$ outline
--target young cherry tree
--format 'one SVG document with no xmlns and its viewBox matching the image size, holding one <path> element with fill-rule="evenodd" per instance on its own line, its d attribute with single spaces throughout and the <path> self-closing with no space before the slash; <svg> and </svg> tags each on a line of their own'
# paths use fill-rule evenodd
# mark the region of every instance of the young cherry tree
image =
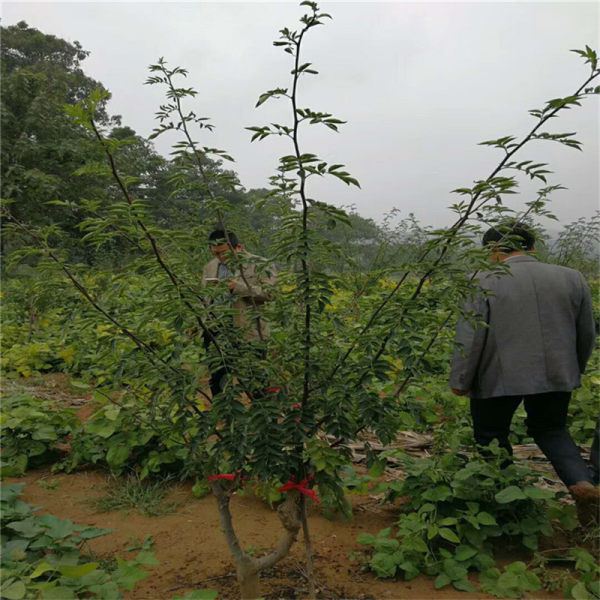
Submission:
<svg viewBox="0 0 600 600">
<path fill-rule="evenodd" d="M 129 347 L 114 372 L 113 385 L 122 385 L 155 416 L 151 423 L 165 439 L 188 449 L 186 470 L 195 477 L 208 480 L 218 503 L 221 525 L 235 563 L 242 598 L 260 597 L 259 573 L 287 555 L 302 527 L 310 566 L 312 560 L 305 502 L 318 497 L 344 507 L 342 468 L 349 459 L 349 443 L 367 429 L 385 443 L 396 435 L 401 407 L 397 400 L 409 379 L 423 369 L 436 368 L 428 361 L 441 331 L 456 312 L 456 306 L 472 289 L 468 274 L 488 266 L 483 252 L 472 245 L 480 223 L 491 223 L 509 213 L 503 198 L 517 189 L 517 177 L 504 173 L 509 169 L 544 182 L 538 198 L 528 204 L 527 215 L 544 214 L 546 197 L 559 186 L 547 185 L 545 164 L 513 159 L 531 139 L 554 140 L 577 148 L 572 136 L 541 131 L 560 110 L 581 102 L 598 71 L 595 52 L 581 51 L 593 71 L 576 93 L 532 112 L 537 124 L 519 140 L 511 135 L 485 143 L 500 148 L 505 155 L 491 174 L 470 187 L 456 190 L 467 199 L 454 205 L 458 220 L 448 229 L 429 231 L 420 253 L 413 262 L 394 265 L 380 274 L 392 276 L 393 283 L 366 280 L 354 288 L 328 266 L 344 260 L 344 251 L 327 239 L 328 228 L 345 225 L 346 213 L 310 196 L 310 180 L 315 177 L 334 177 L 351 186 L 359 184 L 341 165 L 328 163 L 302 147 L 303 128 L 322 125 L 336 132 L 344 122 L 330 114 L 300 105 L 302 79 L 318 74 L 311 64 L 302 61 L 302 48 L 314 28 L 331 18 L 311 2 L 303 2 L 306 11 L 297 30 L 282 29 L 275 45 L 290 55 L 293 66 L 289 86 L 272 89 L 259 97 L 258 106 L 270 99 L 280 98 L 290 106 L 290 122 L 249 128 L 257 141 L 276 135 L 289 139 L 291 152 L 282 157 L 273 180 L 273 198 L 281 205 L 273 258 L 284 267 L 266 305 L 252 305 L 251 316 L 269 320 L 273 334 L 247 341 L 242 330 L 227 325 L 233 314 L 219 286 L 202 291 L 198 285 L 199 249 L 214 219 L 175 235 L 150 223 L 144 201 L 131 192 L 136 181 L 122 175 L 118 165 L 119 150 L 127 141 L 107 137 L 94 119 L 104 95 L 100 92 L 67 110 L 79 127 L 95 138 L 105 152 L 105 164 L 88 164 L 79 172 L 108 177 L 112 200 L 100 211 L 92 205 L 82 224 L 90 244 L 99 248 L 113 238 L 128 242 L 135 254 L 127 269 L 146 275 L 153 288 L 152 302 L 128 308 L 103 306 L 101 294 L 90 292 L 81 266 L 67 264 L 53 246 L 49 231 L 23 230 L 61 270 L 100 317 L 111 322 L 116 335 L 127 337 Z M 167 101 L 157 114 L 159 123 L 154 136 L 173 131 L 183 137 L 174 145 L 173 193 L 197 193 L 222 227 L 227 228 L 228 193 L 239 185 L 234 174 L 215 167 L 215 161 L 232 160 L 226 152 L 199 144 L 193 136 L 213 129 L 208 119 L 184 108 L 185 101 L 197 94 L 192 88 L 177 85 L 186 70 L 158 61 L 147 83 L 166 86 Z M 277 511 L 284 531 L 277 547 L 263 557 L 246 553 L 237 535 L 230 506 L 232 492 L 253 481 L 261 482 L 286 494 Z M 158 343 L 147 324 L 160 315 L 178 334 L 171 343 Z M 225 369 L 227 376 L 222 392 L 211 398 L 203 383 L 206 374 Z M 246 284 L 251 259 L 237 252 L 231 261 Z M 380 381 L 395 381 L 399 392 L 382 396 Z M 262 279 L 269 280 L 269 263 L 253 264 Z M 367 445 L 368 461 L 377 460 Z"/>
</svg>

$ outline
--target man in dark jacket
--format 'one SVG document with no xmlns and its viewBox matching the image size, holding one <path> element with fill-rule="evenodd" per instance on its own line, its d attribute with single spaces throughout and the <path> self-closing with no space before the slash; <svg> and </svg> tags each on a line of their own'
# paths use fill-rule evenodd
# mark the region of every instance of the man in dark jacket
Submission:
<svg viewBox="0 0 600 600">
<path fill-rule="evenodd" d="M 465 307 L 466 311 L 473 314 L 478 325 L 465 317 L 458 320 L 456 334 L 457 346 L 452 359 L 450 385 L 456 395 L 469 395 L 475 440 L 480 446 L 488 446 L 495 438 L 511 455 L 512 449 L 508 439 L 512 417 L 520 402 L 524 400 L 527 429 L 576 500 L 580 521 L 588 523 L 598 519 L 600 492 L 592 483 L 593 477 L 567 430 L 566 421 L 571 392 L 580 385 L 580 377 L 593 351 L 595 334 L 590 291 L 582 274 L 570 268 L 542 263 L 528 253 L 533 250 L 535 239 L 532 233 L 519 223 L 512 222 L 488 231 L 483 237 L 483 244 L 490 247 L 492 262 L 508 267 L 505 272 L 481 272 L 477 278 L 483 293 L 473 298 Z"/>
</svg>

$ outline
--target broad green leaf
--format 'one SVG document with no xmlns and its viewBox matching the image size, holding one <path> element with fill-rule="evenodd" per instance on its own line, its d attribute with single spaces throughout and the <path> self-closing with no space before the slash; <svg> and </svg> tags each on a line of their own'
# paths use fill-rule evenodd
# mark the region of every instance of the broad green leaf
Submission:
<svg viewBox="0 0 600 600">
<path fill-rule="evenodd" d="M 574 600 L 592 600 L 593 596 L 587 589 L 583 582 L 580 581 L 575 584 L 571 590 L 571 595 Z"/>
<path fill-rule="evenodd" d="M 527 497 L 521 489 L 515 486 L 509 486 L 496 494 L 495 498 L 498 503 L 503 504 L 509 503 L 518 500 L 526 499 Z"/>
<path fill-rule="evenodd" d="M 47 561 L 43 560 L 36 568 L 31 574 L 30 577 L 34 579 L 38 577 L 44 573 L 50 570 L 54 571 L 55 567 L 49 564 Z"/>
<path fill-rule="evenodd" d="M 382 538 L 376 538 L 374 543 L 374 547 L 376 552 L 385 552 L 390 554 L 394 552 L 399 549 L 400 545 L 398 540 L 394 539 Z"/>
<path fill-rule="evenodd" d="M 456 581 L 453 581 L 452 584 L 454 588 L 460 591 L 471 592 L 477 591 L 475 587 L 467 578 Z"/>
<path fill-rule="evenodd" d="M 439 589 L 448 585 L 452 582 L 451 578 L 445 573 L 440 573 L 434 582 L 435 589 Z"/>
<path fill-rule="evenodd" d="M 471 546 L 465 545 L 461 545 L 457 547 L 454 557 L 455 556 L 455 560 L 462 561 L 467 560 L 474 556 L 478 553 L 477 549 Z"/>
<path fill-rule="evenodd" d="M 394 576 L 397 570 L 397 566 L 393 556 L 387 553 L 378 552 L 374 554 L 370 562 L 370 566 L 377 575 L 379 577 L 385 578 Z"/>
<path fill-rule="evenodd" d="M 523 489 L 524 494 L 528 497 L 534 499 L 549 499 L 554 497 L 554 492 L 550 490 L 545 489 L 532 486 L 528 486 Z"/>
<path fill-rule="evenodd" d="M 495 518 L 490 514 L 486 512 L 483 511 L 477 514 L 477 519 L 480 524 L 485 525 L 497 525 L 497 522 Z"/>
<path fill-rule="evenodd" d="M 189 592 L 184 596 L 175 596 L 172 600 L 216 600 L 218 596 L 218 591 L 210 589 L 203 590 L 196 590 Z"/>
<path fill-rule="evenodd" d="M 138 566 L 133 562 L 129 562 L 117 557 L 118 568 L 114 573 L 113 579 L 117 582 L 118 586 L 127 590 L 132 590 L 138 582 L 149 576 L 149 573 Z"/>
<path fill-rule="evenodd" d="M 449 486 L 445 485 L 439 485 L 433 488 L 428 489 L 421 495 L 423 499 L 431 501 L 436 502 L 444 501 L 452 496 L 452 492 Z"/>
<path fill-rule="evenodd" d="M 376 539 L 374 535 L 366 533 L 362 533 L 364 534 L 360 534 L 357 538 L 357 542 L 362 545 L 372 545 L 374 544 Z"/>
<path fill-rule="evenodd" d="M 124 464 L 127 460 L 130 454 L 130 450 L 127 446 L 121 445 L 116 445 L 110 447 L 107 453 L 106 458 L 108 464 L 112 467 L 118 467 Z"/>
<path fill-rule="evenodd" d="M 449 541 L 454 543 L 459 544 L 461 540 L 458 537 L 455 532 L 448 528 L 441 528 L 439 531 L 439 535 L 445 539 Z"/>
<path fill-rule="evenodd" d="M 99 565 L 99 563 L 93 562 L 74 566 L 70 565 L 58 565 L 58 569 L 63 576 L 71 578 L 79 578 L 84 576 L 94 571 Z"/>
<path fill-rule="evenodd" d="M 6 585 L 2 585 L 0 592 L 2 598 L 8 600 L 20 600 L 25 597 L 26 589 L 25 584 L 20 580 L 16 580 Z"/>
<path fill-rule="evenodd" d="M 45 530 L 35 522 L 33 517 L 15 522 L 9 523 L 7 527 L 18 533 L 25 538 L 32 538 L 43 532 Z"/>
</svg>

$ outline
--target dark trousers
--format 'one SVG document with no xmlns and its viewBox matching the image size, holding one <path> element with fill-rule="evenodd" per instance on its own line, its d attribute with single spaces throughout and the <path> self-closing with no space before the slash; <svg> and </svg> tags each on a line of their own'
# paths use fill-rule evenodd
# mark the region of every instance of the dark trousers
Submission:
<svg viewBox="0 0 600 600">
<path fill-rule="evenodd" d="M 265 397 L 269 384 L 264 375 L 257 377 L 253 377 L 251 372 L 248 381 L 244 381 L 242 373 L 248 373 L 248 368 L 235 368 L 240 366 L 239 361 L 245 359 L 243 357 L 264 360 L 266 356 L 265 351 L 261 344 L 245 341 L 237 341 L 234 353 L 230 354 L 230 368 L 243 383 L 247 392 L 251 396 L 253 400 L 258 400 Z M 223 391 L 229 371 L 226 367 L 222 366 L 212 369 L 209 384 L 212 398 L 214 398 Z M 210 338 L 204 334 L 204 344 L 207 349 L 210 345 Z"/>
<path fill-rule="evenodd" d="M 474 428 L 474 435 L 476 443 L 482 446 L 488 446 L 495 438 L 512 456 L 512 448 L 508 439 L 512 417 L 523 399 L 527 417 L 525 422 L 527 431 L 551 463 L 562 481 L 568 487 L 580 481 L 592 481 L 592 476 L 584 460 L 581 456 L 566 427 L 567 413 L 571 392 L 549 392 L 534 395 L 497 397 L 485 399 L 471 399 L 470 404 Z"/>
</svg>

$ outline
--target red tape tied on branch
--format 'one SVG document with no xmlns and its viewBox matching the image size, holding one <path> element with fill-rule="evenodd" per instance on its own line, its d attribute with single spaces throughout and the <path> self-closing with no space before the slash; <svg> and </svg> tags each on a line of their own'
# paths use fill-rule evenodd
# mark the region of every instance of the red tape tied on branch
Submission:
<svg viewBox="0 0 600 600">
<path fill-rule="evenodd" d="M 224 480 L 233 481 L 239 477 L 240 482 L 246 481 L 246 478 L 243 478 L 240 476 L 241 472 L 239 470 L 234 473 L 230 474 L 218 474 L 205 477 L 207 481 L 211 482 L 217 480 Z"/>
<path fill-rule="evenodd" d="M 320 501 L 315 491 L 307 487 L 309 482 L 314 478 L 314 473 L 312 475 L 302 480 L 298 483 L 295 482 L 293 477 L 285 484 L 278 489 L 279 493 L 280 492 L 295 490 L 311 499 L 316 503 L 319 503 Z"/>
<path fill-rule="evenodd" d="M 217 480 L 227 480 L 231 481 L 235 480 L 236 476 L 236 474 L 218 474 L 216 475 L 208 476 L 207 475 L 206 480 L 210 482 Z"/>
</svg>

